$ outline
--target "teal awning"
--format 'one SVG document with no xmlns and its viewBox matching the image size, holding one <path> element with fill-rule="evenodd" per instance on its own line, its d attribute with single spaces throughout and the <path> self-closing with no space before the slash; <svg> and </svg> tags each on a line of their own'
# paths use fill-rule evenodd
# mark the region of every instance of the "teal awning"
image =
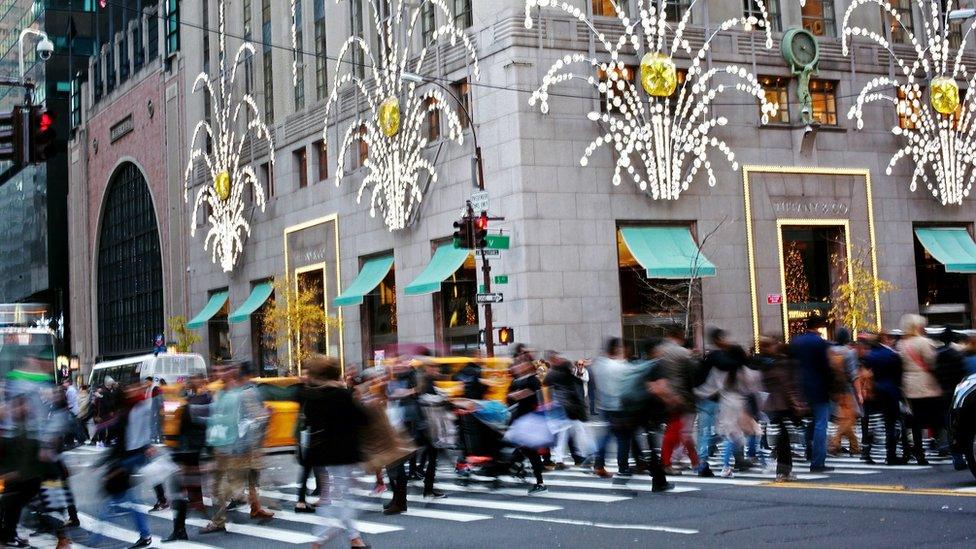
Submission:
<svg viewBox="0 0 976 549">
<path fill-rule="evenodd" d="M 436 250 L 429 264 L 424 270 L 405 290 L 405 295 L 423 295 L 440 291 L 442 282 L 448 278 L 463 265 L 471 253 L 470 249 L 459 249 L 454 247 L 453 243 L 444 243 Z"/>
<path fill-rule="evenodd" d="M 657 226 L 659 227 L 627 227 L 619 229 L 624 242 L 640 265 L 646 269 L 648 278 L 667 279 L 686 279 L 706 277 L 714 277 L 717 269 L 700 251 L 687 227 Z"/>
<path fill-rule="evenodd" d="M 358 276 L 347 288 L 343 293 L 334 299 L 333 304 L 338 307 L 362 304 L 365 296 L 374 290 L 384 279 L 388 274 L 394 263 L 394 256 L 384 256 L 367 260 L 363 265 Z"/>
<path fill-rule="evenodd" d="M 965 228 L 920 228 L 915 230 L 916 235 L 923 246 L 933 257 L 945 266 L 946 272 L 951 273 L 962 273 L 971 274 L 976 273 L 976 243 L 971 235 Z"/>
<path fill-rule="evenodd" d="M 204 308 L 191 320 L 187 323 L 187 327 L 191 329 L 196 329 L 203 326 L 215 315 L 219 312 L 227 300 L 229 293 L 226 291 L 213 294 Z"/>
<path fill-rule="evenodd" d="M 245 302 L 233 313 L 228 318 L 229 323 L 239 323 L 247 321 L 254 312 L 261 307 L 274 292 L 274 288 L 272 282 L 264 282 L 254 286 L 251 293 Z"/>
</svg>

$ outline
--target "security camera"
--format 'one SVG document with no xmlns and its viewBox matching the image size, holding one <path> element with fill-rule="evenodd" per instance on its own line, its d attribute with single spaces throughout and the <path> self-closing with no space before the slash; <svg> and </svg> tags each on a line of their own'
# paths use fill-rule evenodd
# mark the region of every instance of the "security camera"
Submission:
<svg viewBox="0 0 976 549">
<path fill-rule="evenodd" d="M 45 61 L 49 60 L 52 56 L 54 51 L 54 46 L 53 42 L 49 39 L 45 37 L 41 39 L 37 45 L 36 49 L 37 53 L 41 60 Z"/>
</svg>

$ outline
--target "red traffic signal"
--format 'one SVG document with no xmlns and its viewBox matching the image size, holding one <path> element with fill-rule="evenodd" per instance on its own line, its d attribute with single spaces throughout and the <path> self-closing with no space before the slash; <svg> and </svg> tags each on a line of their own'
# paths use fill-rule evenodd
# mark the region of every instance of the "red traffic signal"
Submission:
<svg viewBox="0 0 976 549">
<path fill-rule="evenodd" d="M 487 240 L 489 220 L 487 212 L 482 212 L 480 216 L 474 220 L 475 229 L 474 238 L 474 247 L 479 249 L 487 247 Z"/>
<path fill-rule="evenodd" d="M 42 107 L 31 106 L 30 127 L 30 163 L 36 163 L 43 162 L 53 155 L 53 147 L 57 137 L 54 125 L 55 120 L 53 114 L 47 111 Z"/>
</svg>

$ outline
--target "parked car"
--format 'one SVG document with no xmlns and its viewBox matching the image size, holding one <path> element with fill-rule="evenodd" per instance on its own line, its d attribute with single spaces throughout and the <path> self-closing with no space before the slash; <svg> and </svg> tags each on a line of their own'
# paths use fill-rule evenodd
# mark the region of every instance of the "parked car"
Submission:
<svg viewBox="0 0 976 549">
<path fill-rule="evenodd" d="M 950 429 L 953 451 L 961 452 L 964 456 L 971 472 L 976 478 L 976 373 L 966 378 L 957 385 L 953 397 L 950 416 Z"/>
</svg>

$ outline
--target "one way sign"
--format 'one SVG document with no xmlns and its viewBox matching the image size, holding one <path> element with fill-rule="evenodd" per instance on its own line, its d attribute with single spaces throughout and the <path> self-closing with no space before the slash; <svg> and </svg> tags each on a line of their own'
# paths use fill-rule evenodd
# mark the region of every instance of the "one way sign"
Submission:
<svg viewBox="0 0 976 549">
<path fill-rule="evenodd" d="M 494 304 L 503 302 L 504 298 L 502 293 L 478 293 L 477 296 L 477 304 Z"/>
</svg>

